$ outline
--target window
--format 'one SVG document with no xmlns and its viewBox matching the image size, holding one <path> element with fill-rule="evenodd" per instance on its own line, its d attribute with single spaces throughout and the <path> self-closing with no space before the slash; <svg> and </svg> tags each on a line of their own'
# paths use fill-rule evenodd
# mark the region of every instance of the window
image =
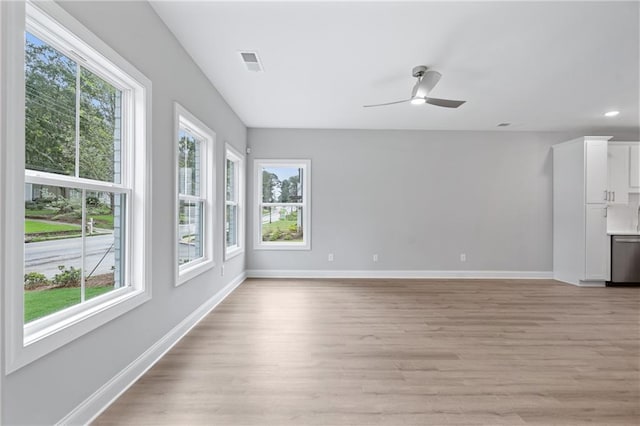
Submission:
<svg viewBox="0 0 640 426">
<path fill-rule="evenodd" d="M 255 160 L 254 170 L 255 174 L 256 201 L 255 224 L 255 249 L 310 249 L 310 160 Z"/>
<path fill-rule="evenodd" d="M 54 3 L 36 4 L 27 1 L 25 26 L 17 24 L 2 35 L 23 33 L 19 44 L 12 45 L 17 57 L 24 55 L 24 63 L 16 61 L 15 87 L 23 87 L 25 108 L 5 123 L 23 130 L 10 150 L 8 157 L 24 159 L 24 168 L 18 162 L 6 164 L 12 188 L 24 187 L 5 196 L 7 204 L 16 206 L 20 216 L 6 219 L 5 225 L 21 231 L 8 233 L 3 250 L 17 250 L 15 267 L 7 272 L 7 295 L 9 334 L 7 349 L 8 369 L 12 371 L 139 305 L 150 298 L 148 251 L 151 221 L 148 202 L 147 133 L 150 123 L 147 119 L 146 108 L 150 98 L 151 82 Z M 20 93 L 9 93 L 18 99 Z"/>
<path fill-rule="evenodd" d="M 230 145 L 228 143 L 226 147 L 225 188 L 225 259 L 227 260 L 243 252 L 244 248 L 244 163 L 244 157 Z"/>
<path fill-rule="evenodd" d="M 176 283 L 181 284 L 214 266 L 213 255 L 213 242 L 215 170 L 213 157 L 215 138 L 215 133 L 180 105 L 175 103 L 177 178 L 177 242 L 176 251 L 178 273 Z"/>
</svg>

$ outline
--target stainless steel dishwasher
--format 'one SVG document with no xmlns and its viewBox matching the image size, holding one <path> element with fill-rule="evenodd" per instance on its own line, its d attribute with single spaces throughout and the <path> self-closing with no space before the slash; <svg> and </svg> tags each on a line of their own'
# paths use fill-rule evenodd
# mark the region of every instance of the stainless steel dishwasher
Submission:
<svg viewBox="0 0 640 426">
<path fill-rule="evenodd" d="M 611 281 L 613 284 L 618 283 L 640 283 L 640 235 L 615 235 L 612 237 L 611 260 Z"/>
</svg>

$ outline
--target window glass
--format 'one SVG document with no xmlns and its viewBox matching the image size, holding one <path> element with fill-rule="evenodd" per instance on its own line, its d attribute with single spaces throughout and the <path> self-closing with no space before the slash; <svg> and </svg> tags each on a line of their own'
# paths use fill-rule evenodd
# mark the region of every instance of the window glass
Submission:
<svg viewBox="0 0 640 426">
<path fill-rule="evenodd" d="M 185 195 L 200 196 L 201 151 L 201 140 L 186 130 L 181 128 L 179 132 L 179 193 Z"/>
<path fill-rule="evenodd" d="M 227 201 L 231 201 L 232 202 L 237 201 L 236 196 L 237 191 L 236 187 L 237 183 L 236 172 L 236 163 L 228 158 L 226 164 L 227 169 L 226 176 L 226 197 Z"/>
<path fill-rule="evenodd" d="M 79 177 L 109 182 L 120 183 L 121 131 L 121 92 L 93 73 L 80 67 L 79 142 Z"/>
<path fill-rule="evenodd" d="M 295 242 L 299 243 L 303 241 L 303 224 L 302 207 L 292 206 L 272 206 L 263 208 L 262 232 L 261 233 L 263 242 L 282 242 L 280 243 Z"/>
<path fill-rule="evenodd" d="M 203 257 L 203 202 L 197 201 L 190 201 L 180 200 L 179 205 L 179 225 L 178 258 L 179 266 Z"/>
<path fill-rule="evenodd" d="M 238 246 L 238 230 L 237 226 L 238 222 L 238 205 L 226 204 L 226 221 L 225 225 L 226 235 L 226 241 L 227 247 L 234 246 Z"/>
<path fill-rule="evenodd" d="M 25 132 L 26 139 L 25 160 L 26 169 L 75 176 L 76 124 L 76 88 L 77 64 L 67 57 L 32 34 L 27 32 L 25 48 Z"/>
</svg>

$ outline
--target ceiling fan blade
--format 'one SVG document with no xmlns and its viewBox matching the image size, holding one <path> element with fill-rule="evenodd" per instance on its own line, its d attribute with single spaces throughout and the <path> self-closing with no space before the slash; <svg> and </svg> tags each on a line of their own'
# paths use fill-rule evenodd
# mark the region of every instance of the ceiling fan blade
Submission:
<svg viewBox="0 0 640 426">
<path fill-rule="evenodd" d="M 451 108 L 457 108 L 466 102 L 466 101 L 451 100 L 434 98 L 425 98 L 426 102 L 426 103 L 442 107 Z"/>
<path fill-rule="evenodd" d="M 372 107 L 384 106 L 389 105 L 403 103 L 408 102 L 412 99 L 408 99 L 406 100 L 396 101 L 392 102 L 377 104 L 368 105 L 364 105 L 365 108 Z"/>
<path fill-rule="evenodd" d="M 426 97 L 439 81 L 441 77 L 441 73 L 432 70 L 428 70 L 421 78 L 415 88 L 414 87 L 415 92 L 414 96 L 422 97 Z"/>
</svg>

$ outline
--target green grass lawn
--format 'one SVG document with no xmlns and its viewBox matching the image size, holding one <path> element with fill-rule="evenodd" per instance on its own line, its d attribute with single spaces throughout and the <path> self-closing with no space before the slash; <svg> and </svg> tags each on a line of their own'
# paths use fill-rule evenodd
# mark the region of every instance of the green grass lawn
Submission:
<svg viewBox="0 0 640 426">
<path fill-rule="evenodd" d="M 52 233 L 59 232 L 72 231 L 76 230 L 80 231 L 81 229 L 80 225 L 72 224 L 59 223 L 61 224 L 25 219 L 25 234 L 44 233 Z"/>
<path fill-rule="evenodd" d="M 113 229 L 113 224 L 114 216 L 112 215 L 88 215 L 88 217 L 90 217 L 94 219 L 95 226 L 99 228 L 109 229 Z"/>
<path fill-rule="evenodd" d="M 24 305 L 25 323 L 32 321 L 76 304 L 80 303 L 80 287 L 68 288 L 50 289 L 38 291 L 26 291 L 24 294 Z M 85 298 L 89 299 L 113 290 L 113 286 L 106 286 L 104 287 L 87 287 L 85 290 Z"/>
<path fill-rule="evenodd" d="M 271 232 L 279 228 L 279 229 L 283 231 L 288 230 L 290 226 L 297 226 L 297 221 L 281 220 L 275 220 L 271 223 L 262 223 L 262 229 L 263 233 Z"/>
</svg>

